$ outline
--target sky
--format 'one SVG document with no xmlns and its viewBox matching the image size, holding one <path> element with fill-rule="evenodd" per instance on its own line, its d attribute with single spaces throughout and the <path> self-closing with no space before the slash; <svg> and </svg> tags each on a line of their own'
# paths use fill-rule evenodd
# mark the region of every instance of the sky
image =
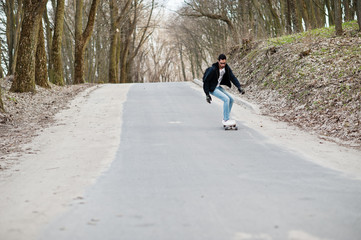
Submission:
<svg viewBox="0 0 361 240">
<path fill-rule="evenodd" d="M 175 11 L 176 10 L 184 3 L 184 0 L 164 0 L 165 4 L 167 9 Z"/>
</svg>

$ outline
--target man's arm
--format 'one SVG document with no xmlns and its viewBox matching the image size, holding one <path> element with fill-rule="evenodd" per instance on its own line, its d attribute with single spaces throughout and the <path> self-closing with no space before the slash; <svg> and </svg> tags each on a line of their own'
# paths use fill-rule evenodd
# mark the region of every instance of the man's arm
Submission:
<svg viewBox="0 0 361 240">
<path fill-rule="evenodd" d="M 203 89 L 207 97 L 208 95 L 209 97 L 210 87 L 210 83 L 213 77 L 214 73 L 214 69 L 212 66 L 211 68 L 207 75 L 205 76 L 203 84 Z"/>
<path fill-rule="evenodd" d="M 233 84 L 238 88 L 242 87 L 241 86 L 240 83 L 233 73 L 230 67 L 228 67 L 229 69 L 230 79 Z"/>
<path fill-rule="evenodd" d="M 230 80 L 231 80 L 233 84 L 237 87 L 239 92 L 242 94 L 246 93 L 245 92 L 241 87 L 240 83 L 233 73 L 230 67 L 229 68 Z"/>
</svg>

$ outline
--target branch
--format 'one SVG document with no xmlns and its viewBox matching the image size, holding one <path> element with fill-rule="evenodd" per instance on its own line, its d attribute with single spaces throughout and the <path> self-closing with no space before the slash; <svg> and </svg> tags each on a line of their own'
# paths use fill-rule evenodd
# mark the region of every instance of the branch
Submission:
<svg viewBox="0 0 361 240">
<path fill-rule="evenodd" d="M 100 0 L 93 0 L 92 3 L 88 19 L 88 22 L 86 27 L 82 35 L 84 42 L 87 42 L 92 32 L 95 21 L 95 17 L 97 9 L 98 4 Z"/>
<path fill-rule="evenodd" d="M 324 9 L 325 8 L 323 8 L 316 2 L 314 1 L 316 0 L 312 0 L 312 2 L 326 15 L 324 16 L 329 16 Z"/>
<path fill-rule="evenodd" d="M 132 0 L 127 0 L 127 1 L 124 7 L 122 8 L 120 16 L 117 19 L 115 24 L 118 28 L 120 23 L 126 16 L 127 18 L 127 14 L 125 14 L 125 12 L 129 7 Z"/>
<path fill-rule="evenodd" d="M 146 36 L 146 33 L 150 25 L 150 23 L 154 9 L 154 0 L 152 0 L 152 5 L 148 19 L 146 26 L 144 30 L 141 38 L 139 44 L 134 52 L 133 56 L 134 56 L 133 58 L 137 55 L 140 48 L 143 44 L 149 37 L 151 35 Z"/>
</svg>

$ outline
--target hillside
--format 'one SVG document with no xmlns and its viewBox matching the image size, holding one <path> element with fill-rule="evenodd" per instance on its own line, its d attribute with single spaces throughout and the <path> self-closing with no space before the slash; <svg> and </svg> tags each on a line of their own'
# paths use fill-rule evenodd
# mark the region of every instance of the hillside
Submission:
<svg viewBox="0 0 361 240">
<path fill-rule="evenodd" d="M 231 53 L 229 62 L 239 79 L 244 85 L 247 92 L 245 97 L 261 106 L 262 114 L 269 115 L 298 126 L 305 130 L 319 134 L 323 138 L 335 141 L 351 147 L 361 148 L 361 33 L 357 31 L 358 27 L 356 22 L 344 23 L 344 36 L 336 38 L 334 27 L 318 29 L 303 33 L 265 40 L 250 43 Z"/>
</svg>

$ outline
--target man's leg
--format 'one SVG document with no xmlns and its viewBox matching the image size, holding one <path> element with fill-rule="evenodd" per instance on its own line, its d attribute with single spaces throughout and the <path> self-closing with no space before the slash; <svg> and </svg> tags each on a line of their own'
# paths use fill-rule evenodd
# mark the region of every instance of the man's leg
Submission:
<svg viewBox="0 0 361 240">
<path fill-rule="evenodd" d="M 223 89 L 221 87 L 217 87 L 211 94 L 220 99 L 224 102 L 223 107 L 223 119 L 224 121 L 228 121 L 229 120 L 230 108 L 230 100 L 229 96 L 222 91 Z"/>
<path fill-rule="evenodd" d="M 223 88 L 221 87 L 218 89 L 224 93 L 224 94 L 228 96 L 229 100 L 229 115 L 231 112 L 234 101 L 233 97 Z"/>
</svg>

